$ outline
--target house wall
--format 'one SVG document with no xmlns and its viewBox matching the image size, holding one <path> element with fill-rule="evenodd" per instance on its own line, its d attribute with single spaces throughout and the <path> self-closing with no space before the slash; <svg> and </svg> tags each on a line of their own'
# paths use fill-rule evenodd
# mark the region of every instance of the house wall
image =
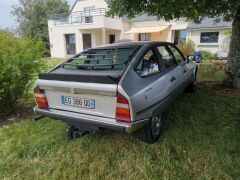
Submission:
<svg viewBox="0 0 240 180">
<path fill-rule="evenodd" d="M 166 29 L 160 32 L 157 32 L 151 33 L 151 41 L 169 41 L 170 43 L 170 38 L 167 36 L 169 36 L 169 32 L 171 28 L 170 29 L 170 23 L 162 20 L 158 21 L 149 21 L 133 22 L 129 25 L 129 29 L 134 28 L 151 27 L 165 26 L 169 25 L 169 27 Z M 125 34 L 126 39 L 130 39 L 134 41 L 139 41 L 139 34 Z M 126 29 L 125 31 L 127 31 Z"/>
<path fill-rule="evenodd" d="M 105 36 L 106 39 L 105 40 L 106 44 L 109 44 L 109 36 L 112 34 L 116 35 L 115 36 L 115 40 L 118 41 L 120 39 L 121 35 L 121 31 L 108 29 L 106 31 L 106 38 Z"/>
<path fill-rule="evenodd" d="M 76 37 L 80 40 L 81 44 L 80 42 L 80 50 L 76 52 L 78 53 L 82 51 L 83 51 L 83 45 L 82 34 L 91 34 L 92 47 L 94 47 L 98 46 L 102 44 L 102 34 L 101 29 L 90 29 L 86 30 L 79 30 L 80 34 L 80 37 Z"/>
<path fill-rule="evenodd" d="M 159 39 L 157 39 L 155 40 L 161 41 L 165 41 L 172 42 L 168 40 L 168 36 L 171 30 L 171 28 L 169 27 L 159 33 L 160 35 Z"/>
<path fill-rule="evenodd" d="M 151 40 L 154 41 L 162 41 L 173 42 L 174 38 L 171 36 L 173 36 L 173 32 L 171 31 L 177 30 L 186 29 L 188 22 L 185 22 L 187 21 L 181 19 L 181 20 L 167 22 L 163 20 L 155 21 L 147 21 L 133 22 L 130 24 L 130 28 L 134 28 L 149 27 L 168 26 L 169 26 L 168 28 L 160 32 L 151 33 Z M 138 34 L 129 34 L 128 37 L 128 39 L 130 39 L 134 41 L 138 41 Z"/>
<path fill-rule="evenodd" d="M 51 47 L 51 57 L 64 58 L 68 57 L 68 56 L 66 52 L 66 47 L 65 34 L 75 34 L 76 42 L 76 52 L 78 53 L 82 51 L 83 51 L 83 43 L 82 34 L 91 34 L 92 42 L 92 47 L 95 47 L 103 44 L 102 37 L 102 28 L 82 29 L 78 27 L 80 26 L 55 26 L 53 21 L 48 21 L 49 31 L 49 35 Z M 109 35 L 111 34 L 115 34 L 115 37 L 116 41 L 120 39 L 123 35 L 122 30 L 110 29 L 106 29 L 105 27 L 105 33 L 106 33 L 105 37 L 105 41 L 108 45 L 109 41 Z M 124 28 L 124 27 L 125 26 L 121 27 Z"/>
<path fill-rule="evenodd" d="M 67 57 L 66 54 L 66 49 L 65 34 L 75 34 L 76 38 L 76 51 L 79 52 L 82 50 L 82 39 L 77 37 L 81 37 L 81 34 L 78 27 L 76 26 L 69 26 L 63 27 L 59 26 L 59 27 L 54 25 L 53 21 L 48 21 L 49 32 L 49 36 L 51 49 L 51 57 L 63 58 Z"/>
<path fill-rule="evenodd" d="M 76 40 L 76 52 L 78 53 L 82 51 L 83 50 L 83 46 L 82 35 L 84 33 L 93 35 L 92 36 L 92 47 L 95 47 L 102 44 L 102 36 L 101 29 L 86 29 L 80 30 L 78 26 L 66 26 L 62 27 L 60 26 L 58 27 L 54 26 L 52 21 L 50 21 L 48 22 L 49 26 L 49 35 L 51 47 L 51 57 L 55 57 L 62 58 L 68 57 L 67 52 L 66 54 L 66 49 L 65 34 L 75 34 Z"/>
<path fill-rule="evenodd" d="M 203 29 L 191 30 L 187 30 L 187 39 L 191 39 L 195 44 L 196 48 L 195 49 L 200 51 L 204 50 L 205 51 L 210 51 L 211 53 L 215 53 L 219 51 L 228 51 L 229 47 L 229 39 L 224 33 L 225 29 L 223 28 L 221 29 Z M 219 32 L 219 38 L 218 43 L 202 43 L 200 42 L 201 32 Z"/>
<path fill-rule="evenodd" d="M 110 18 L 103 16 L 93 16 L 93 23 L 70 24 L 62 25 L 56 25 L 53 20 L 48 20 L 50 42 L 51 46 L 51 57 L 59 57 L 66 58 L 66 49 L 65 34 L 75 34 L 76 40 L 76 53 L 83 51 L 82 33 L 92 34 L 92 47 L 95 47 L 101 45 L 105 42 L 105 43 L 109 43 L 109 34 L 115 34 L 116 41 L 120 39 L 130 39 L 134 41 L 139 41 L 139 34 L 125 34 L 125 32 L 132 28 L 150 27 L 163 26 L 169 26 L 168 28 L 160 32 L 151 33 L 151 41 L 164 41 L 173 42 L 174 38 L 174 31 L 177 30 L 186 29 L 188 23 L 183 19 L 167 22 L 163 20 L 160 20 L 133 22 L 115 17 L 116 18 Z M 195 30 L 187 30 L 187 39 L 193 40 L 196 45 L 196 50 L 206 50 L 210 51 L 214 53 L 221 50 L 228 51 L 229 45 L 229 38 L 223 34 L 225 29 L 197 29 Z M 95 9 L 102 8 L 107 8 L 107 3 L 103 0 L 79 0 L 75 5 L 72 10 L 72 12 L 83 11 L 85 7 L 94 7 Z M 217 43 L 206 44 L 200 43 L 200 36 L 201 32 L 219 32 L 219 42 Z M 105 39 L 104 42 L 102 38 L 103 36 L 102 31 L 104 28 L 105 34 Z"/>
</svg>

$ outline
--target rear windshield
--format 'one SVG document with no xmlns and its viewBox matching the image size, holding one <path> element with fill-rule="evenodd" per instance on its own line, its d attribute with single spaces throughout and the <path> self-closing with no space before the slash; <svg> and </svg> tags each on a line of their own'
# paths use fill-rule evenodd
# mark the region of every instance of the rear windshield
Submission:
<svg viewBox="0 0 240 180">
<path fill-rule="evenodd" d="M 94 70 L 113 70 L 111 69 L 119 70 L 123 70 L 136 53 L 140 47 L 141 46 L 128 46 L 126 47 L 115 47 L 103 49 L 90 49 L 76 56 L 63 64 L 63 68 L 68 69 L 75 69 Z"/>
</svg>

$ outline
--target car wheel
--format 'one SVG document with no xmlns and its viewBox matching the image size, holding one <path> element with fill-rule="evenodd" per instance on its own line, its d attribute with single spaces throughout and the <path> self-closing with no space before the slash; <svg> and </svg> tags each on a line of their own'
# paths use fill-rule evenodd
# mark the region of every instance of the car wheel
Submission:
<svg viewBox="0 0 240 180">
<path fill-rule="evenodd" d="M 196 92 L 197 86 L 197 70 L 195 74 L 194 81 L 190 84 L 189 84 L 186 90 L 188 91 L 186 92 L 195 93 Z"/>
<path fill-rule="evenodd" d="M 161 134 L 162 130 L 162 115 L 159 115 L 152 117 L 150 123 L 146 126 L 140 129 L 135 133 L 138 139 L 146 143 L 151 144 L 152 144 L 158 140 Z"/>
</svg>

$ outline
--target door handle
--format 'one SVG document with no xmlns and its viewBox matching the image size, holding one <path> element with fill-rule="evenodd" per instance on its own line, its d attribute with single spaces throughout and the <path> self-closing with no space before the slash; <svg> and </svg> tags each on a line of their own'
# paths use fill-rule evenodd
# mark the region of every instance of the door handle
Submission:
<svg viewBox="0 0 240 180">
<path fill-rule="evenodd" d="M 172 76 L 171 81 L 172 82 L 176 80 L 176 77 Z"/>
<path fill-rule="evenodd" d="M 184 69 L 183 73 L 186 73 L 187 71 L 188 70 Z"/>
</svg>

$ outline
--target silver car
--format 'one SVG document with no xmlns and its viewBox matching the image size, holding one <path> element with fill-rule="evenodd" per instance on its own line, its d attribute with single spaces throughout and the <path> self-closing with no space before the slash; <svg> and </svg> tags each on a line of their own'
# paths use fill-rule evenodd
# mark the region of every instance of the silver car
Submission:
<svg viewBox="0 0 240 180">
<path fill-rule="evenodd" d="M 185 57 L 174 44 L 166 42 L 129 42 L 131 43 L 115 44 L 88 49 L 64 62 L 47 73 L 40 73 L 34 91 L 37 104 L 34 110 L 38 119 L 45 117 L 49 117 L 63 121 L 69 125 L 68 133 L 68 137 L 72 139 L 80 137 L 86 133 L 93 132 L 101 128 L 106 128 L 133 133 L 141 140 L 148 143 L 153 143 L 158 140 L 162 130 L 162 115 L 180 94 L 186 90 L 194 92 L 196 88 L 196 83 L 197 67 L 193 56 Z"/>
</svg>

